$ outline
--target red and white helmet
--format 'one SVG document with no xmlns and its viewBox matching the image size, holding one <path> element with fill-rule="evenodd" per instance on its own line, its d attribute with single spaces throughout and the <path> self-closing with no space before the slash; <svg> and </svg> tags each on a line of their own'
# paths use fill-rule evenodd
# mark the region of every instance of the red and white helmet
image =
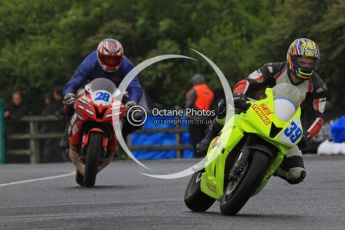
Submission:
<svg viewBox="0 0 345 230">
<path fill-rule="evenodd" d="M 120 42 L 114 39 L 103 39 L 99 44 L 97 48 L 97 58 L 100 65 L 103 70 L 109 72 L 113 72 L 117 71 L 121 64 L 123 60 L 124 53 L 123 48 Z"/>
</svg>

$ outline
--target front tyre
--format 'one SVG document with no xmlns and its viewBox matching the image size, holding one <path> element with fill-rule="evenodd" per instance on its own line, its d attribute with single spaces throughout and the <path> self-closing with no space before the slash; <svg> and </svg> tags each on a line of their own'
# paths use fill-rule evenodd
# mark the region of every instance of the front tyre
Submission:
<svg viewBox="0 0 345 230">
<path fill-rule="evenodd" d="M 76 171 L 76 183 L 80 185 L 80 186 L 84 186 L 84 178 L 82 174 L 77 170 Z"/>
<path fill-rule="evenodd" d="M 99 162 L 102 151 L 102 134 L 100 133 L 90 133 L 89 141 L 87 149 L 87 153 L 85 163 L 84 187 L 93 187 L 95 183 L 98 170 Z"/>
<path fill-rule="evenodd" d="M 190 180 L 185 192 L 184 201 L 187 207 L 191 210 L 195 212 L 203 212 L 210 208 L 215 201 L 216 200 L 208 196 L 201 191 L 200 184 L 202 172 L 198 172 L 193 174 L 192 178 Z"/>
<path fill-rule="evenodd" d="M 261 182 L 269 166 L 270 162 L 270 158 L 264 153 L 258 151 L 254 151 L 249 159 L 247 163 L 243 168 L 240 174 L 236 180 L 230 180 L 227 185 L 225 189 L 223 197 L 220 204 L 220 208 L 221 212 L 225 215 L 235 215 L 245 204 L 249 199 L 257 187 Z"/>
</svg>

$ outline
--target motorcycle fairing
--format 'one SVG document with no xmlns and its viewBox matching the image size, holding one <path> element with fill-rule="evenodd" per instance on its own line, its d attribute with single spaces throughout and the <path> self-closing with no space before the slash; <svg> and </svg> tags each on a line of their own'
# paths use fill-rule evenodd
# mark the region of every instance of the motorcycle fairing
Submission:
<svg viewBox="0 0 345 230">
<path fill-rule="evenodd" d="M 278 149 L 278 152 L 260 185 L 255 192 L 256 193 L 262 190 L 270 178 L 280 165 L 289 149 L 294 146 L 300 141 L 302 134 L 297 130 L 302 130 L 300 118 L 301 114 L 301 110 L 299 106 L 289 120 L 283 121 L 278 118 L 275 114 L 274 99 L 273 93 L 271 88 L 266 88 L 266 98 L 255 102 L 250 102 L 250 106 L 246 113 L 236 114 L 225 124 L 219 136 L 214 139 L 210 145 L 206 157 L 211 157 L 215 154 L 219 154 L 214 161 L 207 166 L 201 177 L 201 191 L 213 198 L 219 200 L 223 197 L 226 161 L 228 157 L 246 134 L 255 134 L 273 145 Z"/>
</svg>

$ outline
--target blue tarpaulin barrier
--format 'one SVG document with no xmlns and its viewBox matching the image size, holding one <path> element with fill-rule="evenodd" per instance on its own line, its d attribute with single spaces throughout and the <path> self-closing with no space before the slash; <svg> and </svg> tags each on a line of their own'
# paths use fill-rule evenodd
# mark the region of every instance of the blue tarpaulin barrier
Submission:
<svg viewBox="0 0 345 230">
<path fill-rule="evenodd" d="M 332 138 L 335 143 L 338 143 L 345 142 L 345 116 L 341 116 L 331 127 L 331 132 Z"/>
<path fill-rule="evenodd" d="M 183 132 L 181 136 L 182 136 L 181 139 L 182 144 L 191 144 L 190 139 L 189 132 Z M 185 149 L 187 150 L 183 150 L 182 154 L 182 158 L 192 158 L 194 157 L 194 153 L 192 149 Z M 183 128 L 188 128 L 188 124 L 185 122 L 180 126 Z M 189 119 L 185 116 L 180 119 L 185 121 Z"/>
<path fill-rule="evenodd" d="M 166 145 L 176 145 L 176 137 L 175 133 L 156 133 L 148 134 L 140 133 L 136 133 L 131 136 L 132 145 L 137 146 L 142 146 L 155 145 L 159 146 Z M 174 116 L 148 116 L 148 117 L 142 129 L 172 128 L 176 128 L 176 123 L 175 125 L 176 120 Z M 158 150 L 160 151 L 152 150 L 136 150 L 132 152 L 135 157 L 140 160 L 151 159 L 165 159 L 176 158 L 176 150 Z M 181 144 L 190 144 L 189 133 L 184 131 L 181 135 Z M 182 150 L 182 158 L 193 158 L 193 150 Z M 189 127 L 188 126 L 185 121 L 179 126 L 183 128 Z M 181 117 L 180 120 L 186 120 L 186 117 Z M 159 121 L 159 124 L 156 122 Z"/>
</svg>

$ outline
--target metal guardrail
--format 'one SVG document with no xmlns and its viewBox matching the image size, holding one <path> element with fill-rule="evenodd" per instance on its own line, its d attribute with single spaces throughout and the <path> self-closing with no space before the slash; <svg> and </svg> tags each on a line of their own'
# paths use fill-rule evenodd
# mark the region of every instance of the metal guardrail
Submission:
<svg viewBox="0 0 345 230">
<path fill-rule="evenodd" d="M 25 116 L 16 122 L 25 122 L 29 123 L 29 133 L 13 133 L 7 135 L 6 138 L 9 140 L 29 140 L 29 149 L 8 149 L 7 152 L 8 155 L 30 155 L 30 163 L 40 163 L 40 148 L 39 141 L 46 139 L 58 139 L 62 137 L 64 133 L 40 133 L 38 128 L 40 122 L 59 121 L 60 119 L 55 116 Z M 129 149 L 134 150 L 150 150 L 154 151 L 161 150 L 177 150 L 177 158 L 180 158 L 182 154 L 182 150 L 187 149 L 192 149 L 191 145 L 187 145 L 181 144 L 181 133 L 187 131 L 187 128 L 183 128 L 179 127 L 179 123 L 176 121 L 176 127 L 172 129 L 159 128 L 155 129 L 142 129 L 135 132 L 138 133 L 143 133 L 147 134 L 152 133 L 176 133 L 176 145 L 166 145 L 164 146 L 160 145 L 140 146 L 132 145 L 129 137 L 128 144 Z"/>
</svg>

